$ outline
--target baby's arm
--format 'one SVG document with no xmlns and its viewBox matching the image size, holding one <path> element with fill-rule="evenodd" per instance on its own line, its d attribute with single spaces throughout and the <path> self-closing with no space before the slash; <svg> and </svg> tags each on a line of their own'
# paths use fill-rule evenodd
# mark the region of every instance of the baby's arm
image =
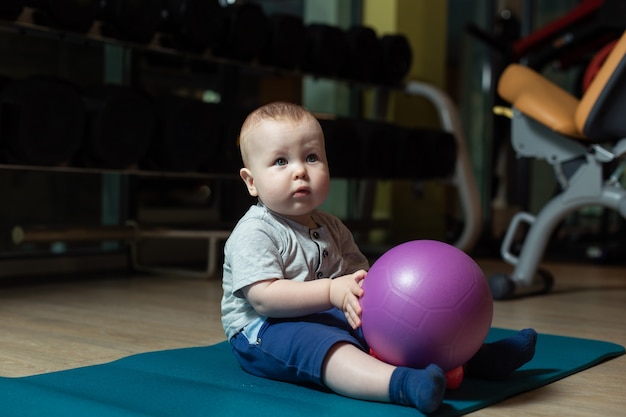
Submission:
<svg viewBox="0 0 626 417">
<path fill-rule="evenodd" d="M 358 299 L 363 293 L 359 282 L 364 280 L 366 273 L 363 269 L 354 273 L 333 279 L 323 279 L 301 282 L 284 279 L 271 279 L 258 282 L 243 288 L 243 294 L 259 314 L 268 317 L 298 317 L 320 312 L 335 306 L 343 311 L 352 327 L 357 328 L 361 323 L 361 309 Z"/>
</svg>

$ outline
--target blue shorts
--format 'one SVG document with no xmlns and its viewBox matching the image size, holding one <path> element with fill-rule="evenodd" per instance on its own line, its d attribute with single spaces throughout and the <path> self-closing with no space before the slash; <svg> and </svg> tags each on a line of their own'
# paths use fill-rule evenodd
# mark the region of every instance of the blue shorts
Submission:
<svg viewBox="0 0 626 417">
<path fill-rule="evenodd" d="M 234 353 L 242 368 L 251 374 L 271 379 L 305 385 L 313 384 L 324 387 L 321 377 L 323 364 L 328 352 L 333 345 L 342 342 L 350 343 L 368 353 L 369 349 L 363 337 L 361 329 L 353 330 L 348 323 L 343 313 L 337 309 L 332 309 L 324 312 L 299 318 L 279 319 L 267 319 L 260 328 L 256 341 L 249 342 L 247 337 L 241 332 L 231 338 L 230 342 Z"/>
</svg>

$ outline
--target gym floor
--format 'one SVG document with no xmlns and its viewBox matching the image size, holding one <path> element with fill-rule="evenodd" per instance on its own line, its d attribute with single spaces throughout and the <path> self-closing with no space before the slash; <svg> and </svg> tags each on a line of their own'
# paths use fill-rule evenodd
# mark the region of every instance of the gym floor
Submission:
<svg viewBox="0 0 626 417">
<path fill-rule="evenodd" d="M 132 354 L 156 350 L 213 344 L 224 340 L 220 319 L 221 284 L 218 279 L 205 280 L 163 275 L 120 275 L 106 277 L 5 285 L 0 286 L 0 376 L 22 376 L 107 362 Z M 515 329 L 534 327 L 538 332 L 603 340 L 626 345 L 626 328 L 624 321 L 626 310 L 626 268 L 591 264 L 549 263 L 542 266 L 555 274 L 555 289 L 547 295 L 495 302 L 494 326 Z M 626 355 L 546 386 L 476 412 L 475 416 L 621 416 L 626 408 L 623 385 L 626 368 Z M 509 272 L 509 267 L 499 261 L 478 259 L 486 275 L 501 271 Z"/>
</svg>

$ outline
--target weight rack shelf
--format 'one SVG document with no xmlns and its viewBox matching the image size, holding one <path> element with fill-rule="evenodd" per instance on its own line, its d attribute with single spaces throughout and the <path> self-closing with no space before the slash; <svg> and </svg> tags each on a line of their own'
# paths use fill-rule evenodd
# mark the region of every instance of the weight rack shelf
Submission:
<svg viewBox="0 0 626 417">
<path fill-rule="evenodd" d="M 237 68 L 263 75 L 299 78 L 309 77 L 334 81 L 348 86 L 355 91 L 375 90 L 383 99 L 377 102 L 386 100 L 387 94 L 391 91 L 407 92 L 407 86 L 403 83 L 396 85 L 387 85 L 361 81 L 335 76 L 310 73 L 300 69 L 288 69 L 263 65 L 256 60 L 250 61 L 243 61 L 215 56 L 208 47 L 203 53 L 196 53 L 163 46 L 162 37 L 167 35 L 157 31 L 149 42 L 141 43 L 124 40 L 102 34 L 103 22 L 96 19 L 88 31 L 81 33 L 35 23 L 35 8 L 25 6 L 19 16 L 14 20 L 0 20 L 0 32 L 7 32 L 87 46 L 97 46 L 108 45 L 142 53 L 158 54 L 177 58 L 184 62 L 206 62 L 212 64 Z M 237 175 L 227 173 L 199 171 L 187 172 L 177 172 L 169 170 L 155 170 L 127 168 L 108 168 L 73 166 L 55 166 L 29 165 L 17 163 L 0 163 L 0 169 L 6 170 L 39 171 L 65 173 L 116 174 L 150 177 L 230 179 Z M 166 78 L 171 73 L 180 74 L 181 70 L 164 68 L 149 65 L 143 70 L 149 70 Z M 198 73 L 193 71 L 188 76 L 192 77 Z M 321 115 L 323 119 L 330 115 Z"/>
<path fill-rule="evenodd" d="M 68 166 L 51 166 L 35 165 L 13 164 L 0 164 L 0 170 L 31 171 L 37 171 L 74 174 L 113 174 L 128 175 L 144 177 L 163 177 L 187 179 L 231 179 L 236 177 L 236 174 L 201 172 L 182 172 L 155 170 L 147 170 L 132 168 L 117 169 L 107 168 L 82 167 Z"/>
<path fill-rule="evenodd" d="M 0 31 L 9 31 L 26 35 L 35 36 L 86 45 L 109 45 L 139 51 L 174 56 L 190 61 L 205 61 L 217 64 L 235 66 L 253 70 L 261 74 L 288 76 L 300 78 L 308 76 L 315 78 L 332 80 L 337 82 L 344 83 L 356 88 L 365 89 L 379 88 L 381 89 L 402 90 L 404 87 L 402 83 L 397 85 L 389 85 L 372 83 L 334 76 L 314 74 L 297 69 L 287 69 L 263 65 L 256 60 L 250 61 L 242 61 L 216 56 L 208 49 L 200 54 L 163 46 L 161 42 L 162 33 L 156 32 L 151 41 L 145 44 L 123 40 L 102 35 L 102 22 L 96 19 L 88 32 L 84 33 L 79 33 L 41 25 L 35 23 L 33 17 L 33 9 L 26 6 L 16 21 L 0 20 Z"/>
</svg>

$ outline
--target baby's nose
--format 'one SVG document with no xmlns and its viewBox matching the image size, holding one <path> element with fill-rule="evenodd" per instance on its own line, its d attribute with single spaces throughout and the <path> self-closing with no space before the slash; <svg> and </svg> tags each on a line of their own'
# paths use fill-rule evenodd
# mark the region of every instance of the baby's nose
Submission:
<svg viewBox="0 0 626 417">
<path fill-rule="evenodd" d="M 293 164 L 293 167 L 294 177 L 299 178 L 306 177 L 307 175 L 307 171 L 305 165 L 300 163 L 296 163 L 298 164 Z"/>
</svg>

